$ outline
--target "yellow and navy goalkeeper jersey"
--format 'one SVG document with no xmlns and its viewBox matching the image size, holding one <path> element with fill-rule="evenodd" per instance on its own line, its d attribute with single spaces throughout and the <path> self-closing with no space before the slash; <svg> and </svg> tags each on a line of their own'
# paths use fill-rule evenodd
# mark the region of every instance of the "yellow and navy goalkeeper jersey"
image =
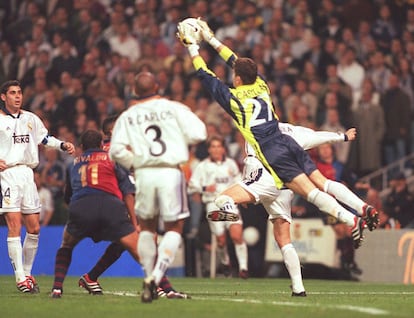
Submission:
<svg viewBox="0 0 414 318">
<path fill-rule="evenodd" d="M 206 65 L 203 59 L 199 55 L 193 59 L 193 64 L 204 86 L 216 100 L 233 119 L 236 125 L 246 140 L 254 149 L 258 157 L 265 166 L 272 174 L 279 189 L 284 184 L 276 174 L 263 153 L 263 144 L 270 138 L 275 138 L 275 136 L 282 135 L 278 128 L 278 118 L 272 105 L 269 88 L 264 80 L 259 75 L 253 84 L 240 86 L 236 88 L 230 88 L 216 77 L 216 76 Z M 229 48 L 225 47 L 220 53 L 220 55 L 230 67 L 237 57 Z"/>
</svg>

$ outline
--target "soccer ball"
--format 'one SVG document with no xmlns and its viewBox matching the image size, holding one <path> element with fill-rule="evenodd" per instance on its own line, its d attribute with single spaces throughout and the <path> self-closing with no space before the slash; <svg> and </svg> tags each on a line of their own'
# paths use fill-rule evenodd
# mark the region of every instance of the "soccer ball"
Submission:
<svg viewBox="0 0 414 318">
<path fill-rule="evenodd" d="M 191 36 L 197 43 L 198 44 L 203 40 L 200 26 L 199 26 L 196 18 L 187 18 L 180 22 L 184 25 L 185 33 Z"/>
<path fill-rule="evenodd" d="M 250 226 L 248 227 L 246 227 L 243 231 L 243 238 L 247 245 L 251 246 L 255 245 L 258 241 L 260 237 L 259 231 L 258 231 L 256 227 Z"/>
</svg>

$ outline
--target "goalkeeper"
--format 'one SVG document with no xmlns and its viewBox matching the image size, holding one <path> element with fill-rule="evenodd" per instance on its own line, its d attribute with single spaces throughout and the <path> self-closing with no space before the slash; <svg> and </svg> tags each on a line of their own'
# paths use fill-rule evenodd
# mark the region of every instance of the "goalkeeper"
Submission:
<svg viewBox="0 0 414 318">
<path fill-rule="evenodd" d="M 201 31 L 202 38 L 211 45 L 233 70 L 233 81 L 234 89 L 229 87 L 218 79 L 198 53 L 199 47 L 194 29 L 180 22 L 178 26 L 178 36 L 182 43 L 187 47 L 197 74 L 202 81 L 203 85 L 230 116 L 260 161 L 271 175 L 276 186 L 280 190 L 284 185 L 303 197 L 322 211 L 331 215 L 351 228 L 355 247 L 359 247 L 363 238 L 363 231 L 367 225 L 371 228 L 375 228 L 378 222 L 377 211 L 360 199 L 342 184 L 326 179 L 316 167 L 309 155 L 289 136 L 282 133 L 278 126 L 279 121 L 272 104 L 267 84 L 257 73 L 257 64 L 249 58 L 239 58 L 231 50 L 216 39 L 206 23 L 198 19 L 198 24 Z M 241 187 L 231 187 L 222 193 L 215 201 L 222 213 L 215 214 L 219 220 L 226 219 L 228 212 L 236 213 L 235 204 L 254 201 L 254 197 L 247 191 Z M 356 216 L 339 204 L 331 195 L 355 210 L 358 215 Z"/>
</svg>

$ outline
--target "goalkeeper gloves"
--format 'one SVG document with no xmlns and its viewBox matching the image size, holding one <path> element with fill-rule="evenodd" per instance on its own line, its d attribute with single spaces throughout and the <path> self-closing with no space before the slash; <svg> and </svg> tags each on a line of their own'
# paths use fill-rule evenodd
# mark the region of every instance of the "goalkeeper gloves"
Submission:
<svg viewBox="0 0 414 318">
<path fill-rule="evenodd" d="M 187 24 L 180 22 L 179 22 L 177 26 L 178 33 L 177 31 L 176 35 L 177 37 L 184 46 L 188 47 L 193 44 L 197 44 L 197 41 L 195 37 L 193 28 Z"/>
<path fill-rule="evenodd" d="M 197 17 L 197 22 L 200 28 L 203 40 L 210 44 L 214 49 L 218 49 L 222 44 L 219 40 L 216 39 L 213 32 L 210 28 L 206 22 L 199 17 L 198 19 Z"/>
<path fill-rule="evenodd" d="M 210 41 L 214 36 L 214 34 L 206 22 L 199 17 L 197 19 L 197 24 L 199 25 L 201 32 L 201 33 L 203 40 L 209 43 Z"/>
</svg>

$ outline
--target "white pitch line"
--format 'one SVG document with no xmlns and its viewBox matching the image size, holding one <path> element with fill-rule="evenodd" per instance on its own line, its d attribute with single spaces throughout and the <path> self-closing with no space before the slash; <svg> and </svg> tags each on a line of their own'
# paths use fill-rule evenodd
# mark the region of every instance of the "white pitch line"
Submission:
<svg viewBox="0 0 414 318">
<path fill-rule="evenodd" d="M 222 298 L 205 298 L 193 297 L 193 299 L 198 300 L 230 301 L 237 302 L 245 302 L 255 304 L 271 304 L 281 306 L 287 306 L 296 307 L 300 306 L 305 307 L 320 307 L 334 309 L 338 309 L 354 311 L 374 315 L 389 315 L 388 311 L 376 308 L 368 307 L 363 307 L 348 305 L 323 305 L 316 303 L 311 304 L 294 302 L 286 302 L 276 301 L 264 302 L 259 300 L 239 299 L 227 299 L 223 300 Z"/>
<path fill-rule="evenodd" d="M 246 303 L 257 304 L 269 304 L 281 306 L 300 307 L 321 307 L 325 308 L 346 310 L 364 313 L 372 315 L 389 315 L 388 311 L 376 308 L 370 307 L 364 307 L 348 305 L 323 305 L 316 303 L 311 304 L 295 302 L 289 302 L 275 301 L 265 302 L 258 300 L 235 298 L 228 299 L 209 297 L 192 297 L 193 300 L 204 300 L 240 302 Z M 138 297 L 138 294 L 124 291 L 118 291 L 110 292 L 106 291 L 105 294 L 109 294 L 119 296 Z M 318 293 L 312 292 L 313 295 Z"/>
<path fill-rule="evenodd" d="M 388 292 L 361 292 L 356 291 L 348 292 L 340 292 L 342 291 L 334 292 L 322 292 L 312 291 L 308 293 L 314 295 L 414 295 L 414 291 L 402 292 L 404 291 Z M 287 292 L 276 292 L 274 293 L 281 294 L 287 294 Z"/>
</svg>

